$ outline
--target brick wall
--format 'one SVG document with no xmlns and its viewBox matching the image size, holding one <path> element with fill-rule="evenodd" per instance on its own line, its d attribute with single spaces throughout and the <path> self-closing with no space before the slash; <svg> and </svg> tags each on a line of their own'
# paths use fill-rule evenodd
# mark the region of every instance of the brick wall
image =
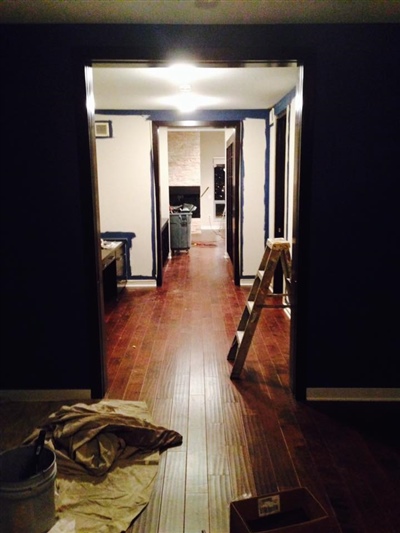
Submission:
<svg viewBox="0 0 400 533">
<path fill-rule="evenodd" d="M 201 182 L 200 163 L 200 132 L 179 132 L 173 131 L 168 133 L 168 156 L 169 186 L 186 186 L 193 185 L 200 186 Z"/>
</svg>

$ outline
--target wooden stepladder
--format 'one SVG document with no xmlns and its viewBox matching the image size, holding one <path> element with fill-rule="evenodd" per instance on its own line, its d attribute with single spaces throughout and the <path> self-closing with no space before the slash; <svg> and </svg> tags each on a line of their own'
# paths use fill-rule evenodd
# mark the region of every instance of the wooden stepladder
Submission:
<svg viewBox="0 0 400 533">
<path fill-rule="evenodd" d="M 274 239 L 268 239 L 266 247 L 241 318 L 228 355 L 228 360 L 234 362 L 231 374 L 231 380 L 239 377 L 245 361 L 261 312 L 263 308 L 281 308 L 290 306 L 291 296 L 290 292 L 291 286 L 291 268 L 290 245 L 289 241 L 279 238 Z M 278 295 L 268 291 L 277 265 L 280 259 L 281 262 L 287 294 Z M 269 305 L 265 303 L 267 298 L 276 296 L 288 297 L 289 304 L 273 304 Z"/>
</svg>

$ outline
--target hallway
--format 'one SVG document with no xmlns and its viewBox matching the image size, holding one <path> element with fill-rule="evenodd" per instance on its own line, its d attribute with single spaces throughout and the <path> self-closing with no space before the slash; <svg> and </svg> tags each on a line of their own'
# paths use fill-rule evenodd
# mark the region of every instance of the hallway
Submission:
<svg viewBox="0 0 400 533">
<path fill-rule="evenodd" d="M 383 420 L 381 412 L 371 417 L 374 411 L 363 406 L 312 406 L 294 402 L 288 386 L 289 320 L 281 309 L 263 311 L 241 378 L 232 382 L 230 378 L 231 365 L 227 360 L 227 354 L 250 289 L 233 285 L 230 261 L 224 258 L 224 243 L 220 235 L 209 233 L 193 236 L 191 251 L 174 254 L 166 267 L 163 287 L 158 289 L 126 289 L 117 304 L 107 309 L 106 322 L 109 384 L 107 398 L 146 401 L 155 422 L 180 432 L 183 436 L 183 445 L 162 454 L 159 473 L 151 502 L 132 528 L 132 533 L 229 533 L 229 503 L 233 500 L 305 485 L 313 493 L 332 518 L 332 532 L 340 531 L 335 512 L 343 531 L 378 533 L 393 533 L 399 530 L 400 522 L 395 502 L 399 479 L 393 472 L 400 463 L 392 435 L 370 441 L 369 428 L 372 420 Z M 362 427 L 357 429 L 346 423 L 346 414 L 355 412 Z"/>
</svg>

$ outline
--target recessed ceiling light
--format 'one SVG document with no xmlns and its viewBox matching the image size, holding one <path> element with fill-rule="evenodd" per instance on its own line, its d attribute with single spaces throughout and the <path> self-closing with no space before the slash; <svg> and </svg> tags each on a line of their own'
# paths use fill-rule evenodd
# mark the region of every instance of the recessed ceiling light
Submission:
<svg viewBox="0 0 400 533">
<path fill-rule="evenodd" d="M 170 66 L 168 70 L 172 77 L 171 79 L 175 82 L 182 84 L 187 84 L 191 82 L 196 77 L 197 73 L 197 68 L 195 65 L 182 63 L 178 63 Z"/>
<path fill-rule="evenodd" d="M 177 98 L 176 103 L 178 110 L 182 112 L 190 112 L 195 111 L 198 107 L 198 97 L 191 93 L 184 90 Z"/>
</svg>

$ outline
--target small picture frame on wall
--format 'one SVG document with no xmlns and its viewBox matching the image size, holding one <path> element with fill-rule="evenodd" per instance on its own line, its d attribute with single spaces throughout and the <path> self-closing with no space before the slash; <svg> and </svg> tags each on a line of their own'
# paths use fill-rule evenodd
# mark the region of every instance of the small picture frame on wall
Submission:
<svg viewBox="0 0 400 533">
<path fill-rule="evenodd" d="M 112 136 L 112 122 L 110 121 L 95 121 L 95 134 L 96 138 L 111 138 Z"/>
</svg>

